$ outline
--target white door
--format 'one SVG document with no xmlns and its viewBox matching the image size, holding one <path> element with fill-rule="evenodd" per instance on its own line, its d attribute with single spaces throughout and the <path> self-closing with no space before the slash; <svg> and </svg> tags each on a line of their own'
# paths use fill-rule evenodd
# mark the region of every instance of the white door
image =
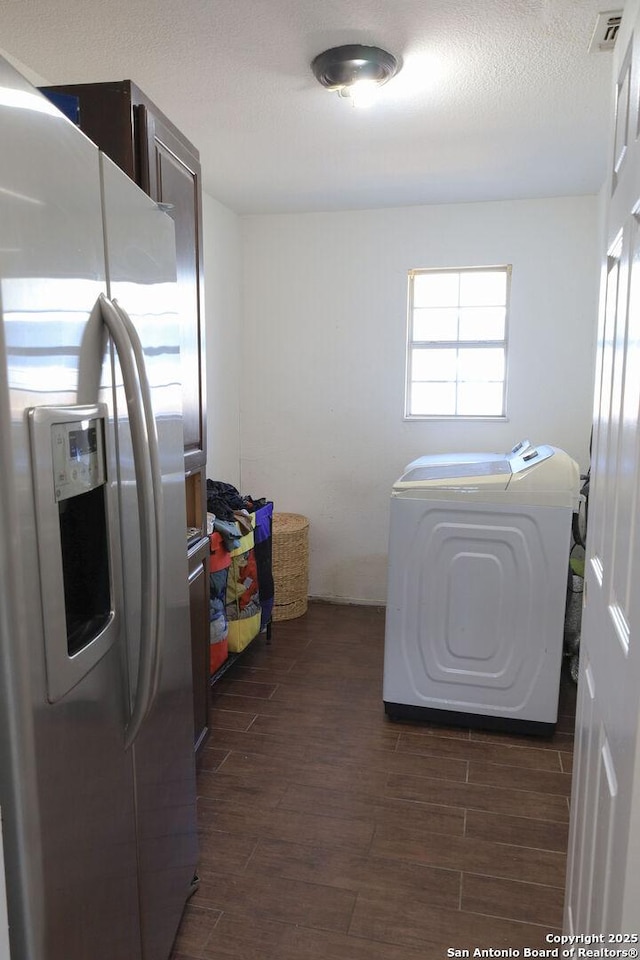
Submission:
<svg viewBox="0 0 640 960">
<path fill-rule="evenodd" d="M 6 888 L 6 883 L 2 832 L 0 829 L 0 960 L 10 960 L 9 935 L 8 915 L 7 911 Z M 0 825 L 1 823 L 1 810 L 0 812 Z"/>
<path fill-rule="evenodd" d="M 595 394 L 591 493 L 589 505 L 585 586 L 576 731 L 576 762 L 574 772 L 565 913 L 565 933 L 639 933 L 640 892 L 640 754 L 639 717 L 640 695 L 640 435 L 640 141 L 640 0 L 628 0 L 614 55 L 615 98 L 606 223 L 607 254 L 603 267 Z"/>
</svg>

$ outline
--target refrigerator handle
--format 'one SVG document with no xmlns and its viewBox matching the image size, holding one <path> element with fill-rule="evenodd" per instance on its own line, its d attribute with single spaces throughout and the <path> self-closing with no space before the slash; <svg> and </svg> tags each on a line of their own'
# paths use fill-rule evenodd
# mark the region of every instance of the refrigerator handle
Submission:
<svg viewBox="0 0 640 960">
<path fill-rule="evenodd" d="M 142 345 L 135 325 L 124 308 L 114 299 L 113 304 L 122 321 L 133 348 L 141 388 L 148 443 L 147 452 L 150 461 L 154 503 L 154 520 L 156 547 L 155 580 L 152 585 L 156 608 L 155 630 L 153 648 L 153 683 L 149 711 L 153 705 L 158 692 L 163 654 L 165 594 L 164 521 L 162 474 L 160 465 L 159 446 L 156 422 Z"/>
<path fill-rule="evenodd" d="M 155 516 L 155 495 L 151 459 L 148 453 L 151 441 L 148 434 L 148 419 L 135 349 L 126 326 L 120 313 L 105 295 L 99 297 L 102 319 L 112 338 L 119 358 L 128 410 L 136 477 L 141 547 L 141 631 L 137 683 L 132 712 L 125 735 L 125 748 L 129 748 L 135 740 L 153 704 L 157 679 L 157 638 L 158 634 L 157 567 L 160 550 L 158 542 L 158 528 Z"/>
</svg>

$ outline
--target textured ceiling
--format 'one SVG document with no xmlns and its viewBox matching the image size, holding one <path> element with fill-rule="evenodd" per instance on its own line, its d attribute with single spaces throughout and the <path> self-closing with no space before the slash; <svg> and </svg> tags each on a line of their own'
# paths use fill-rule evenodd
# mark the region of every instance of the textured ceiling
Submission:
<svg viewBox="0 0 640 960">
<path fill-rule="evenodd" d="M 596 0 L 317 0 L 37 0 L 2 0 L 0 7 L 0 47 L 50 84 L 133 79 L 200 149 L 206 191 L 239 213 L 327 210 L 597 193 L 605 174 L 612 54 L 587 52 L 598 10 L 624 6 Z M 378 104 L 361 111 L 319 85 L 308 66 L 315 55 L 331 46 L 354 42 L 383 46 L 403 61 L 403 70 L 382 90 Z"/>
</svg>

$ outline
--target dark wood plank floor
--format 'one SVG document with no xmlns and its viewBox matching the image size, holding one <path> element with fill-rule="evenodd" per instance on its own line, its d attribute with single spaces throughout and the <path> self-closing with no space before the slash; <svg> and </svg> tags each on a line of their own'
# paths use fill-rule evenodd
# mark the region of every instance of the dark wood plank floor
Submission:
<svg viewBox="0 0 640 960">
<path fill-rule="evenodd" d="M 212 732 L 198 780 L 201 857 L 201 887 L 189 903 L 175 945 L 173 960 L 419 960 L 446 957 L 448 949 L 548 947 L 544 936 L 561 928 L 576 689 L 563 677 L 559 728 L 551 740 L 388 722 L 381 701 L 384 612 L 377 608 L 312 603 L 305 617 L 274 624 L 271 647 L 259 637 L 216 686 L 212 694 Z"/>
</svg>

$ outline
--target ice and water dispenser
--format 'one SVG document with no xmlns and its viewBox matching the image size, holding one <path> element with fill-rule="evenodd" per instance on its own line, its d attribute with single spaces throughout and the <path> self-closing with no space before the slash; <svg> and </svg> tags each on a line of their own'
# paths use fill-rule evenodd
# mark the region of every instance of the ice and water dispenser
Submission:
<svg viewBox="0 0 640 960">
<path fill-rule="evenodd" d="M 114 520 L 107 479 L 105 435 L 107 412 L 104 404 L 94 406 L 38 407 L 30 411 L 31 438 L 41 584 L 42 588 L 48 699 L 53 702 L 61 697 L 79 681 L 107 651 L 115 637 L 111 532 Z"/>
<path fill-rule="evenodd" d="M 69 657 L 75 655 L 101 632 L 108 622 L 111 608 L 104 486 L 105 480 L 103 422 L 100 417 L 51 425 L 54 479 L 54 493 L 58 508 L 62 570 L 63 574 L 67 645 Z"/>
</svg>

